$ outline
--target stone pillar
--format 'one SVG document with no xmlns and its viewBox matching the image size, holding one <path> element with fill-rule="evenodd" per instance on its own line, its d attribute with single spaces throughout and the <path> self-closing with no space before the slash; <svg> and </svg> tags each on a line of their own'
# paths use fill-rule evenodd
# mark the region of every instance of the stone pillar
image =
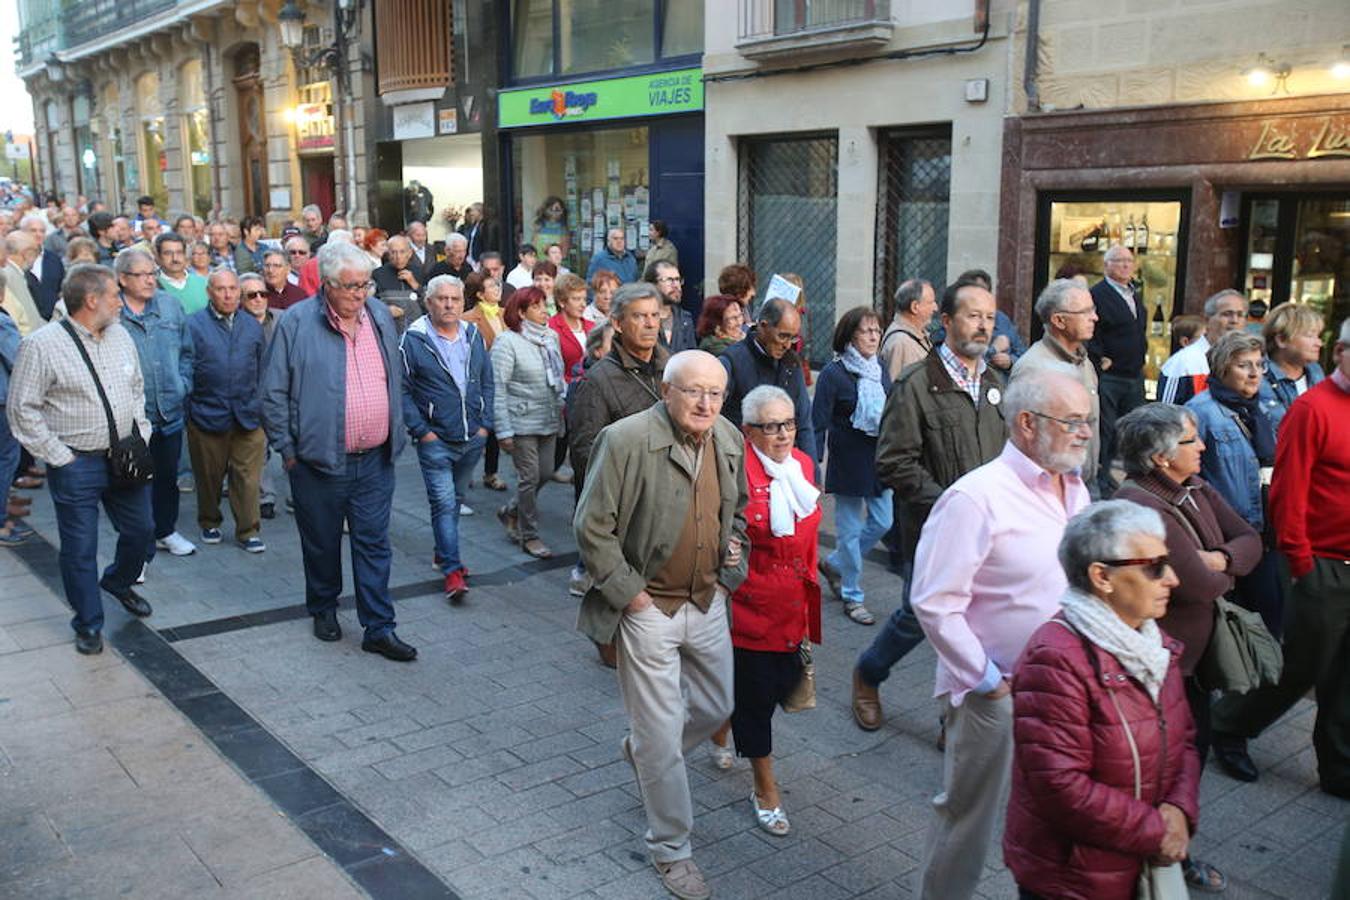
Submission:
<svg viewBox="0 0 1350 900">
<path fill-rule="evenodd" d="M 834 322 L 838 320 L 841 311 L 857 306 L 874 306 L 871 294 L 875 259 L 878 157 L 877 144 L 867 127 L 841 127 L 838 133 L 838 155 L 836 270 Z"/>
</svg>

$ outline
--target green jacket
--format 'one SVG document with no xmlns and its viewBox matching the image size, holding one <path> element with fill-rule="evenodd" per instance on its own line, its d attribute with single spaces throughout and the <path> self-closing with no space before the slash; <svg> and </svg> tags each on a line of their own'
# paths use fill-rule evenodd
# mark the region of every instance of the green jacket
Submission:
<svg viewBox="0 0 1350 900">
<path fill-rule="evenodd" d="M 577 628 L 596 642 L 612 642 L 625 607 L 665 565 L 677 541 L 692 494 L 692 474 L 671 454 L 678 438 L 664 403 L 659 404 L 603 428 L 595 442 L 588 466 L 589 473 L 575 513 L 574 530 L 579 552 L 594 585 L 583 598 Z M 719 417 L 714 426 L 710 451 L 717 464 L 721 497 L 719 542 L 724 551 L 734 536 L 743 548 L 738 566 L 722 565 L 717 580 L 729 593 L 735 591 L 747 575 L 749 551 L 744 513 L 748 498 L 742 436 L 730 422 Z"/>
<path fill-rule="evenodd" d="M 1000 400 L 1005 385 L 990 367 L 982 374 L 981 401 L 977 409 L 967 393 L 956 386 L 935 349 L 925 359 L 906 368 L 886 399 L 880 425 L 876 458 L 878 478 L 906 505 L 909 550 L 917 543 L 919 529 L 942 491 L 966 473 L 999 456 L 1007 437 Z"/>
</svg>

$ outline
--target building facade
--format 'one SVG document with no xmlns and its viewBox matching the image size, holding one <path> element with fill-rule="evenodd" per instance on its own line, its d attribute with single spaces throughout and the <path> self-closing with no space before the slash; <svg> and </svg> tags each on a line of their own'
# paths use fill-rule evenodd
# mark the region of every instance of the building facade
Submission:
<svg viewBox="0 0 1350 900">
<path fill-rule="evenodd" d="M 1022 73 L 1006 125 L 999 254 L 1000 300 L 1024 329 L 1033 329 L 1031 301 L 1048 279 L 1069 271 L 1100 279 L 1102 254 L 1116 244 L 1133 249 L 1138 261 L 1138 287 L 1150 316 L 1149 378 L 1169 353 L 1171 317 L 1200 311 L 1207 296 L 1222 288 L 1236 288 L 1271 307 L 1287 301 L 1308 303 L 1323 312 L 1329 331 L 1350 313 L 1350 52 L 1350 7 L 1335 0 L 1313 0 L 1293 6 L 1275 0 L 1139 3 L 1103 17 L 1099 8 L 1022 0 L 1009 68 Z"/>
<path fill-rule="evenodd" d="M 373 74 L 368 71 L 370 10 L 311 2 L 295 5 L 304 16 L 302 46 L 294 54 L 283 44 L 279 2 L 260 1 L 144 0 L 92 5 L 71 0 L 20 0 L 19 72 L 33 100 L 37 126 L 38 186 L 62 195 L 98 198 L 118 209 L 132 209 L 138 195 L 154 196 L 161 215 L 191 213 L 204 217 L 262 215 L 272 224 L 295 217 L 304 203 L 317 202 L 327 215 L 338 210 L 361 217 L 368 208 L 369 181 L 364 108 L 372 96 Z"/>
<path fill-rule="evenodd" d="M 968 267 L 993 268 L 996 258 L 1003 119 L 1008 110 L 1007 48 L 1013 3 L 861 0 L 800 4 L 755 0 L 707 4 L 706 93 L 706 281 L 713 290 L 720 267 L 740 259 L 755 268 L 762 290 L 774 273 L 797 273 L 804 281 L 812 361 L 828 361 L 830 335 L 838 315 L 854 305 L 879 306 L 904 278 L 924 277 L 939 285 Z"/>
</svg>

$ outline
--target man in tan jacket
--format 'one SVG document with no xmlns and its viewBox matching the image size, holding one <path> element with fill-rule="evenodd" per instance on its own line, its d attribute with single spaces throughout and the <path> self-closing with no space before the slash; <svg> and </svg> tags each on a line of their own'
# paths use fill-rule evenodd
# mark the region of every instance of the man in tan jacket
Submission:
<svg viewBox="0 0 1350 900">
<path fill-rule="evenodd" d="M 733 703 L 733 658 L 727 610 L 731 594 L 747 575 L 744 510 L 747 499 L 742 437 L 721 414 L 727 374 L 715 357 L 693 349 L 672 356 L 663 371 L 662 402 L 604 428 L 595 443 L 573 525 L 580 553 L 594 584 L 583 599 L 577 628 L 597 643 L 616 642 L 620 689 L 631 726 L 621 751 L 634 768 L 647 814 L 646 845 L 667 890 L 685 900 L 709 897 L 710 891 L 692 857 L 690 835 L 694 815 L 683 754 L 708 738 L 729 716 Z"/>
<path fill-rule="evenodd" d="M 910 279 L 901 283 L 895 292 L 892 318 L 886 327 L 879 350 L 880 359 L 886 367 L 892 382 L 898 381 L 902 372 L 911 365 L 925 359 L 933 348 L 928 329 L 938 309 L 934 288 L 928 281 L 921 279 Z"/>
</svg>

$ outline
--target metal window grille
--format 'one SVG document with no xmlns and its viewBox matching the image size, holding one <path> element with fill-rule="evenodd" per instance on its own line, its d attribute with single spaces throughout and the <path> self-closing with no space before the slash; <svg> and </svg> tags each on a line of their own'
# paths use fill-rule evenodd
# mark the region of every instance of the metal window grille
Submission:
<svg viewBox="0 0 1350 900">
<path fill-rule="evenodd" d="M 946 280 L 951 169 L 951 131 L 945 128 L 940 131 L 891 130 L 880 133 L 879 159 L 880 164 L 877 218 L 877 303 L 892 296 L 902 280 L 917 277 L 933 282 L 939 295 Z"/>
<path fill-rule="evenodd" d="M 739 257 L 756 272 L 761 297 L 773 274 L 795 273 L 802 278 L 806 297 L 806 354 L 813 364 L 822 364 L 831 358 L 830 344 L 835 318 L 838 158 L 837 136 L 821 135 L 744 139 L 741 146 L 738 209 L 738 235 Z"/>
</svg>

